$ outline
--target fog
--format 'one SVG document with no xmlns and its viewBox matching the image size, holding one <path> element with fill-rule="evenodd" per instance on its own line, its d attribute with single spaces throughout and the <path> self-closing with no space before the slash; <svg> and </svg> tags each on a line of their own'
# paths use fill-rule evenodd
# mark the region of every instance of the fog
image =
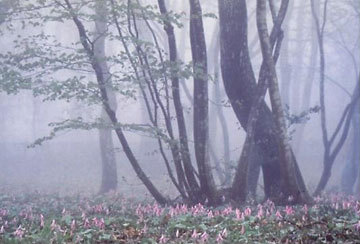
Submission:
<svg viewBox="0 0 360 244">
<path fill-rule="evenodd" d="M 50 124 L 82 117 L 84 121 L 95 121 L 101 117 L 101 103 L 78 99 L 72 95 L 62 98 L 55 95 L 51 98 L 52 91 L 35 93 L 33 88 L 18 89 L 14 92 L 7 92 L 5 82 L 9 76 L 2 74 L 0 100 L 0 188 L 18 191 L 30 191 L 55 192 L 63 195 L 80 193 L 85 194 L 98 194 L 102 178 L 102 161 L 98 129 L 67 128 L 58 131 L 54 137 L 37 145 L 32 146 L 36 140 L 50 135 L 53 129 Z M 298 115 L 320 105 L 320 57 L 317 36 L 309 1 L 291 1 L 282 29 L 284 36 L 276 69 L 279 80 L 282 102 L 287 114 Z M 326 127 L 330 137 L 336 129 L 343 112 L 351 101 L 353 92 L 359 81 L 359 44 L 360 28 L 357 1 L 344 0 L 340 1 L 329 1 L 323 39 L 325 59 L 325 89 Z M 217 168 L 230 169 L 232 178 L 245 141 L 246 132 L 237 119 L 225 90 L 221 76 L 218 72 L 218 85 L 214 78 L 214 70 L 221 70 L 219 58 L 219 43 L 220 37 L 218 7 L 216 1 L 201 1 L 203 14 L 214 14 L 216 17 L 203 17 L 205 38 L 207 47 L 208 73 L 212 78 L 208 79 L 209 129 L 209 158 L 217 187 L 223 187 L 222 178 L 217 176 Z M 53 40 L 65 47 L 81 48 L 78 30 L 72 19 L 65 19 L 59 22 L 39 18 L 40 24 L 34 25 L 24 16 L 26 23 L 22 26 L 21 14 L 12 17 L 10 13 L 17 7 L 4 7 L 6 1 L 1 1 L 1 16 L 10 17 L 0 24 L 1 64 L 7 63 L 7 52 L 16 54 L 18 48 L 15 41 L 19 42 L 38 33 L 52 36 L 36 43 L 41 46 L 47 39 L 49 46 L 54 45 Z M 320 112 L 315 109 L 302 123 L 292 124 L 287 129 L 295 156 L 307 187 L 310 193 L 314 191 L 323 171 L 324 151 Z M 179 195 L 170 179 L 159 150 L 158 139 L 142 130 L 124 131 L 127 141 L 140 165 L 160 192 L 173 198 Z M 116 113 L 121 124 L 151 124 L 143 96 L 135 83 L 126 83 L 115 90 L 117 107 Z M 347 136 L 334 162 L 331 176 L 325 191 L 342 191 L 341 183 L 346 165 L 354 163 L 359 171 L 360 158 L 351 156 L 360 149 L 353 145 L 359 143 L 359 102 L 357 102 Z M 151 196 L 133 169 L 114 131 L 112 137 L 117 169 L 118 182 L 116 191 L 127 196 L 142 198 Z M 166 1 L 169 9 L 181 15 L 179 21 L 184 26 L 175 28 L 179 59 L 186 64 L 192 62 L 189 28 L 190 10 L 187 1 Z M 249 51 L 255 77 L 258 78 L 262 61 L 262 56 L 256 22 L 256 1 L 248 1 L 248 37 Z M 187 130 L 191 159 L 195 162 L 193 130 L 193 97 L 193 76 L 181 78 L 180 92 Z M 96 79 L 95 74 L 89 64 L 84 64 L 84 69 L 66 68 L 55 71 L 44 65 L 49 71 L 42 77 L 43 81 L 60 80 L 79 75 L 86 77 L 83 81 Z M 112 59 L 123 54 L 124 50 L 119 40 L 108 35 L 105 46 L 110 72 L 121 77 L 120 64 Z M 166 33 L 160 23 L 150 20 L 167 60 L 168 46 Z M 153 43 L 152 34 L 141 19 L 138 24 L 139 39 Z M 228 132 L 228 148 L 224 149 L 223 125 L 219 116 L 220 106 Z M 88 20 L 93 17 L 84 16 L 85 27 L 91 32 L 95 31 L 95 25 Z M 319 18 L 323 22 L 323 1 L 316 1 Z M 261 176 L 258 183 L 258 195 L 263 196 L 264 183 Z M 165 152 L 174 168 L 170 147 L 164 143 Z M 31 67 L 28 73 L 16 68 L 25 77 L 40 71 Z M 142 0 L 142 5 L 157 5 L 156 1 Z M 267 18 L 269 30 L 273 27 L 269 11 Z M 264 100 L 271 109 L 270 97 L 268 92 Z M 110 26 L 107 30 L 115 35 L 116 27 Z M 175 138 L 179 135 L 173 118 Z M 353 192 L 358 191 L 359 182 L 353 185 Z M 165 123 L 160 119 L 161 128 L 165 132 Z M 20 81 L 15 78 L 10 81 L 15 84 Z M 175 109 L 171 107 L 171 113 L 175 118 Z M 124 70 L 130 67 L 128 63 L 123 65 Z M 226 149 L 231 158 L 225 158 Z M 37 82 L 35 78 L 26 82 Z M 280 4 L 275 1 L 277 10 Z M 27 39 L 27 45 L 33 43 Z M 122 95 L 128 91 L 130 95 Z M 339 135 L 334 143 L 339 141 Z"/>
</svg>

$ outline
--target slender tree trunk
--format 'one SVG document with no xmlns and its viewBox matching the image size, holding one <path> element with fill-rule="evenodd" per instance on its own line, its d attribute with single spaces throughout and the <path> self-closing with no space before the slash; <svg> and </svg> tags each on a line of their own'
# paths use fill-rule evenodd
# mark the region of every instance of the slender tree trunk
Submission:
<svg viewBox="0 0 360 244">
<path fill-rule="evenodd" d="M 287 132 L 286 122 L 284 112 L 281 101 L 280 90 L 279 90 L 277 77 L 274 60 L 272 56 L 272 50 L 268 33 L 266 19 L 266 0 L 257 0 L 257 27 L 264 61 L 268 71 L 269 91 L 273 115 L 275 122 L 276 130 L 279 135 L 279 146 L 280 168 L 282 179 L 282 194 L 285 200 L 290 196 L 294 198 L 293 201 L 296 203 L 303 203 L 308 201 L 308 196 L 302 192 L 297 181 L 295 161 L 294 161 Z"/>
<path fill-rule="evenodd" d="M 202 12 L 199 0 L 190 0 L 190 36 L 191 50 L 193 62 L 193 68 L 195 73 L 194 80 L 194 133 L 195 153 L 199 174 L 201 190 L 207 198 L 210 204 L 214 204 L 217 202 L 215 185 L 209 161 L 208 148 L 209 131 L 208 122 L 208 94 L 207 61 L 206 47 L 202 17 Z"/>
<path fill-rule="evenodd" d="M 349 151 L 348 155 L 349 155 L 347 159 L 342 173 L 341 184 L 341 189 L 344 193 L 348 194 L 352 194 L 354 193 L 353 189 L 358 175 L 358 170 L 360 163 L 360 150 L 359 152 L 360 144 L 360 127 L 359 122 L 360 124 L 359 114 L 360 110 L 359 103 L 358 101 L 357 107 L 354 112 L 352 120 L 352 137 Z"/>
<path fill-rule="evenodd" d="M 360 80 L 358 80 L 352 96 L 351 101 L 347 106 L 344 112 L 342 117 L 339 122 L 335 131 L 331 137 L 331 139 L 326 143 L 325 147 L 325 151 L 323 160 L 323 165 L 324 165 L 322 174 L 318 184 L 314 193 L 315 196 L 320 195 L 324 190 L 331 176 L 332 168 L 336 158 L 342 147 L 347 137 L 356 105 L 359 100 L 360 94 Z M 333 145 L 336 136 L 340 131 L 342 129 L 340 138 L 338 139 L 337 144 Z"/>
<path fill-rule="evenodd" d="M 280 58 L 280 68 L 281 94 L 284 106 L 290 106 L 290 89 L 292 81 L 292 74 L 293 68 L 291 64 L 290 63 L 290 39 L 289 35 L 285 35 L 282 44 L 282 48 Z M 294 3 L 292 0 L 289 4 L 289 14 L 288 12 L 286 19 L 285 17 L 284 31 L 288 33 L 289 33 L 290 26 L 291 14 L 293 11 L 293 7 Z"/>
<path fill-rule="evenodd" d="M 302 93 L 302 100 L 301 107 L 300 111 L 305 111 L 309 109 L 310 105 L 312 90 L 312 89 L 314 82 L 315 73 L 313 69 L 315 66 L 316 68 L 316 62 L 318 58 L 318 46 L 315 29 L 315 25 L 314 21 L 311 17 L 310 19 L 312 24 L 311 23 L 312 28 L 311 29 L 310 58 L 308 62 L 309 66 L 306 77 L 304 87 Z M 296 152 L 300 151 L 306 124 L 304 123 L 303 123 L 298 125 L 294 142 L 295 142 L 295 146 L 294 147 Z M 316 9 L 315 11 L 318 11 L 318 7 Z M 320 3 L 320 1 L 317 2 Z"/>
<path fill-rule="evenodd" d="M 315 196 L 320 195 L 325 188 L 331 176 L 332 167 L 338 154 L 340 151 L 347 137 L 355 107 L 360 95 L 359 78 L 359 74 L 357 77 L 355 88 L 352 94 L 350 103 L 346 107 L 333 133 L 329 138 L 327 127 L 327 123 L 325 101 L 325 79 L 326 67 L 324 45 L 324 32 L 326 23 L 328 0 L 324 0 L 322 21 L 321 23 L 315 9 L 314 0 L 310 0 L 311 6 L 312 16 L 314 20 L 319 48 L 320 60 L 319 59 L 320 67 L 320 95 L 320 109 L 322 138 L 324 147 L 323 166 L 323 171 L 321 177 L 314 193 Z M 336 138 L 337 143 L 334 144 Z M 336 137 L 340 134 L 339 138 Z"/>
<path fill-rule="evenodd" d="M 102 99 L 103 106 L 112 124 L 115 128 L 115 131 L 125 153 L 136 174 L 157 202 L 163 205 L 169 201 L 160 193 L 147 176 L 143 171 L 131 149 L 118 121 L 115 111 L 111 107 L 108 93 L 107 93 L 105 76 L 104 77 L 101 65 L 95 57 L 94 53 L 91 47 L 91 43 L 88 42 L 89 38 L 88 39 L 87 33 L 83 24 L 78 17 L 71 4 L 69 0 L 64 0 L 67 8 L 78 30 L 81 44 L 91 63 L 93 69 L 96 75 L 96 79 L 98 83 L 99 87 L 100 94 Z M 111 4 L 114 4 L 113 0 Z"/>
<path fill-rule="evenodd" d="M 94 56 L 101 67 L 103 74 L 104 79 L 106 83 L 106 89 L 109 96 L 109 103 L 113 111 L 117 110 L 116 96 L 111 87 L 111 77 L 107 66 L 105 50 L 105 40 L 107 29 L 106 22 L 107 18 L 107 14 L 106 6 L 97 2 L 95 10 L 96 10 L 95 29 L 96 27 L 94 46 Z M 99 139 L 101 156 L 102 166 L 102 177 L 101 184 L 99 192 L 104 193 L 108 192 L 112 190 L 116 190 L 118 181 L 117 178 L 117 168 L 114 150 L 112 135 L 112 130 L 107 128 L 99 129 Z M 111 122 L 103 107 L 100 116 L 106 124 L 112 123 Z"/>
<path fill-rule="evenodd" d="M 175 109 L 179 135 L 180 139 L 180 145 L 181 155 L 184 166 L 186 176 L 190 187 L 193 192 L 189 194 L 194 200 L 198 197 L 195 196 L 199 193 L 199 186 L 196 180 L 194 173 L 189 150 L 187 132 L 183 110 L 180 93 L 179 82 L 180 82 L 177 74 L 173 73 L 171 75 L 172 89 L 173 101 Z M 177 54 L 177 50 L 174 29 L 170 22 L 164 20 L 164 29 L 167 35 L 169 48 L 169 55 L 170 61 L 174 63 L 178 61 Z M 158 3 L 161 14 L 166 15 L 168 14 L 164 0 L 158 0 Z"/>
<path fill-rule="evenodd" d="M 304 80 L 303 79 L 304 52 L 304 41 L 301 40 L 304 38 L 304 33 L 305 27 L 304 29 L 305 15 L 305 9 L 306 9 L 304 5 L 305 1 L 296 1 L 297 5 L 293 6 L 297 9 L 296 26 L 296 32 L 295 36 L 296 44 L 296 54 L 294 57 L 294 64 L 298 67 L 293 70 L 293 80 L 291 88 L 291 92 L 290 111 L 297 114 L 297 113 L 301 112 L 300 109 L 300 89 Z"/>
</svg>

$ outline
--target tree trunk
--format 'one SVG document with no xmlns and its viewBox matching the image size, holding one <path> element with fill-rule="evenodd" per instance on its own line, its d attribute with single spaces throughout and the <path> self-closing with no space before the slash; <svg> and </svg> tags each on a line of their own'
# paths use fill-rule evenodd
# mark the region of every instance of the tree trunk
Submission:
<svg viewBox="0 0 360 244">
<path fill-rule="evenodd" d="M 290 89 L 292 81 L 292 71 L 293 67 L 290 63 L 290 44 L 289 35 L 285 35 L 282 44 L 282 49 L 280 57 L 280 72 L 281 90 L 281 94 L 284 106 L 290 106 Z M 291 13 L 293 12 L 293 7 L 294 3 L 292 0 L 289 4 L 289 12 L 286 17 L 284 27 L 284 31 L 287 32 L 290 28 Z"/>
<path fill-rule="evenodd" d="M 306 10 L 305 5 L 306 1 L 296 1 L 297 5 L 293 6 L 297 9 L 296 26 L 296 32 L 295 36 L 296 44 L 296 54 L 293 59 L 296 67 L 293 71 L 293 80 L 291 88 L 291 94 L 290 109 L 289 111 L 296 114 L 301 113 L 300 108 L 300 102 L 301 96 L 300 98 L 301 93 L 299 92 L 302 84 L 304 80 L 303 79 L 304 53 L 305 42 L 301 40 L 304 38 L 304 33 L 305 11 Z"/>
<path fill-rule="evenodd" d="M 233 1 L 225 1 L 219 0 L 220 40 L 220 47 L 221 69 L 224 85 L 226 92 L 236 116 L 242 127 L 246 130 L 247 123 L 254 94 L 256 85 L 255 78 L 251 65 L 247 43 L 247 12 L 245 0 Z M 264 178 L 265 194 L 265 198 L 273 199 L 277 197 L 280 190 L 280 174 L 278 162 L 278 152 L 276 138 L 272 131 L 273 125 L 272 116 L 270 111 L 263 101 L 260 107 L 259 113 L 263 119 L 257 121 L 254 134 L 255 139 L 258 149 L 264 160 L 262 166 Z"/>
<path fill-rule="evenodd" d="M 190 194 L 194 201 L 196 199 L 200 189 L 195 177 L 190 155 L 190 149 L 189 151 L 187 132 L 181 99 L 180 95 L 179 80 L 178 76 L 172 72 L 171 77 L 173 102 L 174 104 L 177 122 L 180 141 L 180 147 L 181 155 L 188 183 L 192 191 Z M 174 29 L 170 22 L 164 20 L 164 29 L 167 35 L 169 48 L 169 57 L 170 61 L 174 63 L 178 61 L 177 54 L 177 50 Z M 168 14 L 164 0 L 158 0 L 158 3 L 161 14 L 166 15 Z"/>
<path fill-rule="evenodd" d="M 266 0 L 257 0 L 257 25 L 263 58 L 268 71 L 269 91 L 273 115 L 275 122 L 277 132 L 279 136 L 279 148 L 280 168 L 282 179 L 282 193 L 284 200 L 288 200 L 288 197 L 293 197 L 293 203 L 303 203 L 308 201 L 306 194 L 302 192 L 297 182 L 295 163 L 293 157 L 287 132 L 286 122 L 281 100 L 274 60 L 272 56 L 272 50 L 268 33 L 266 19 Z"/>
<path fill-rule="evenodd" d="M 358 80 L 353 92 L 351 99 L 351 101 L 347 106 L 344 112 L 342 117 L 339 122 L 335 131 L 331 138 L 325 145 L 325 150 L 324 154 L 323 165 L 324 165 L 322 174 L 319 182 L 314 193 L 315 196 L 320 195 L 324 190 L 330 178 L 333 165 L 338 154 L 343 146 L 348 134 L 352 118 L 354 114 L 355 108 L 360 96 L 360 80 Z M 332 145 L 337 134 L 342 127 L 341 135 L 336 144 Z M 333 149 L 331 147 L 333 146 Z"/>
<path fill-rule="evenodd" d="M 315 190 L 314 195 L 316 196 L 321 194 L 325 188 L 331 176 L 332 167 L 338 154 L 340 151 L 347 137 L 355 107 L 360 95 L 359 86 L 360 81 L 359 78 L 360 75 L 357 75 L 355 88 L 352 94 L 350 103 L 346 106 L 333 134 L 329 137 L 327 126 L 327 122 L 325 102 L 325 77 L 326 67 L 324 47 L 324 33 L 326 22 L 328 0 L 325 0 L 323 8 L 323 14 L 321 24 L 315 8 L 314 0 L 311 0 L 311 9 L 318 41 L 320 58 L 319 62 L 320 64 L 320 79 L 319 86 L 321 127 L 324 150 L 323 163 L 323 171 L 319 182 Z M 339 138 L 336 137 L 340 134 Z M 335 140 L 336 144 L 334 145 Z"/>
<path fill-rule="evenodd" d="M 217 202 L 215 184 L 209 163 L 208 146 L 208 138 L 209 134 L 208 121 L 208 94 L 207 61 L 206 46 L 203 26 L 202 17 L 202 12 L 199 0 L 190 0 L 190 36 L 191 50 L 193 62 L 194 78 L 194 133 L 195 153 L 199 174 L 201 190 L 207 198 L 210 204 L 214 204 Z"/>
<path fill-rule="evenodd" d="M 105 40 L 107 29 L 106 23 L 107 21 L 107 14 L 106 6 L 97 2 L 95 9 L 96 13 L 95 26 L 96 30 L 95 34 L 94 47 L 94 56 L 97 60 L 102 70 L 104 78 L 106 82 L 106 89 L 109 96 L 109 103 L 113 111 L 117 110 L 116 96 L 111 87 L 111 78 L 107 64 L 106 60 L 105 49 Z M 114 150 L 112 135 L 112 129 L 104 128 L 99 130 L 99 139 L 101 156 L 102 164 L 102 177 L 101 184 L 99 192 L 104 193 L 108 192 L 112 190 L 116 190 L 118 181 L 117 180 L 117 168 Z M 111 122 L 103 107 L 100 116 L 106 124 L 112 123 Z"/>
<path fill-rule="evenodd" d="M 107 92 L 106 86 L 106 82 L 102 68 L 95 56 L 88 39 L 87 33 L 83 24 L 78 17 L 75 12 L 69 0 L 64 0 L 71 16 L 78 30 L 81 44 L 85 52 L 88 57 L 92 67 L 96 75 L 96 79 L 98 84 L 103 106 L 108 116 L 111 121 L 113 126 L 115 127 L 115 131 L 125 153 L 129 161 L 138 177 L 142 182 L 156 201 L 160 204 L 164 205 L 169 202 L 156 188 L 151 181 L 143 171 L 136 158 L 135 157 L 121 128 L 116 115 L 116 112 L 111 108 L 109 96 Z M 112 6 L 114 8 L 114 2 L 115 1 L 111 0 Z"/>
<path fill-rule="evenodd" d="M 301 107 L 300 111 L 305 111 L 309 109 L 310 105 L 312 90 L 312 89 L 314 82 L 315 73 L 313 69 L 315 66 L 316 68 L 316 63 L 318 56 L 318 44 L 316 38 L 315 25 L 314 21 L 311 17 L 310 19 L 312 24 L 310 25 L 312 26 L 311 30 L 310 57 L 308 63 L 309 61 L 309 66 L 307 70 L 307 73 L 304 86 L 302 93 L 302 98 Z M 294 143 L 294 147 L 296 152 L 299 152 L 303 139 L 306 124 L 304 123 L 298 125 L 296 132 Z M 317 8 L 316 12 L 319 9 Z M 317 2 L 320 3 L 320 1 Z"/>
</svg>

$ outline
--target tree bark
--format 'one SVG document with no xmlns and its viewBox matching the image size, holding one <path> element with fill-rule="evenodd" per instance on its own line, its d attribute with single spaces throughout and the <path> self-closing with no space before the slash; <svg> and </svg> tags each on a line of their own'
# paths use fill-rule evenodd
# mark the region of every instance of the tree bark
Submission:
<svg viewBox="0 0 360 244">
<path fill-rule="evenodd" d="M 202 12 L 199 0 L 189 0 L 190 4 L 190 40 L 194 74 L 194 133 L 195 153 L 199 174 L 201 191 L 205 194 L 210 204 L 215 204 L 217 201 L 215 185 L 209 162 L 208 147 L 209 132 L 208 123 L 208 97 L 207 58 L 206 47 L 202 17 Z"/>
<path fill-rule="evenodd" d="M 349 151 L 347 159 L 342 173 L 341 184 L 341 191 L 347 194 L 352 194 L 354 193 L 353 189 L 358 175 L 358 170 L 360 163 L 360 154 L 359 150 L 360 146 L 360 124 L 359 126 L 360 121 L 359 114 L 360 110 L 359 103 L 358 101 L 352 120 L 352 137 Z"/>
<path fill-rule="evenodd" d="M 255 91 L 256 84 L 248 51 L 247 40 L 247 10 L 245 0 L 227 1 L 219 0 L 220 42 L 221 71 L 225 89 L 236 116 L 242 127 L 246 130 L 247 123 Z M 257 145 L 259 153 L 263 156 L 264 161 L 262 167 L 264 176 L 265 198 L 274 199 L 280 191 L 280 175 L 278 161 L 277 143 L 274 134 L 272 130 L 273 126 L 272 116 L 270 111 L 263 101 L 260 107 L 259 113 L 263 118 L 257 121 L 254 137 Z"/>
<path fill-rule="evenodd" d="M 188 144 L 188 139 L 187 132 L 181 99 L 180 95 L 179 80 L 178 76 L 172 71 L 171 76 L 172 87 L 171 87 L 177 122 L 180 142 L 180 150 L 183 163 L 188 183 L 191 189 L 190 196 L 195 200 L 200 190 L 200 189 L 195 177 L 191 160 L 189 147 Z M 169 52 L 169 58 L 171 62 L 176 63 L 178 60 L 177 53 L 176 40 L 173 26 L 171 24 L 169 21 L 164 21 L 164 29 L 167 35 L 168 40 Z M 158 0 L 158 3 L 161 14 L 163 14 L 165 18 L 168 14 L 164 0 Z"/>
<path fill-rule="evenodd" d="M 115 111 L 117 110 L 116 96 L 111 87 L 112 84 L 110 75 L 106 60 L 105 47 L 105 39 L 107 31 L 106 23 L 107 17 L 107 11 L 106 6 L 96 1 L 95 12 L 96 10 L 95 24 L 95 28 L 94 53 L 94 57 L 97 61 L 101 67 L 106 84 L 106 89 L 109 96 L 109 104 L 112 110 Z M 117 189 L 117 168 L 114 150 L 112 135 L 112 129 L 104 128 L 99 130 L 99 140 L 101 156 L 102 166 L 102 178 L 99 193 L 105 193 Z M 106 124 L 112 123 L 111 122 L 103 107 L 100 116 Z"/>
<path fill-rule="evenodd" d="M 280 90 L 279 90 L 277 77 L 274 60 L 272 56 L 272 50 L 268 33 L 266 19 L 266 0 L 257 0 L 257 7 L 256 11 L 258 32 L 264 61 L 268 71 L 269 91 L 273 115 L 277 132 L 279 135 L 279 146 L 280 168 L 282 179 L 282 194 L 285 201 L 290 197 L 293 197 L 293 203 L 304 203 L 308 201 L 307 195 L 302 192 L 297 182 L 295 166 L 288 136 L 286 122 L 284 112 L 281 101 Z"/>
</svg>

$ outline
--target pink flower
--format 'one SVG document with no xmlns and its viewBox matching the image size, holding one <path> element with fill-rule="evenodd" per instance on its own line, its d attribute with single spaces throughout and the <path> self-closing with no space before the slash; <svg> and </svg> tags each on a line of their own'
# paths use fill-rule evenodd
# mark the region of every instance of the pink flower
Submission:
<svg viewBox="0 0 360 244">
<path fill-rule="evenodd" d="M 23 237 L 25 233 L 25 229 L 20 226 L 22 225 L 19 225 L 19 226 L 14 233 L 15 237 L 20 238 L 18 239 L 22 239 L 22 237 Z"/>
<path fill-rule="evenodd" d="M 245 234 L 245 226 L 243 224 L 240 232 L 242 235 Z"/>
<path fill-rule="evenodd" d="M 194 239 L 197 239 L 200 234 L 198 233 L 197 232 L 195 228 L 194 230 L 191 237 Z"/>
<path fill-rule="evenodd" d="M 208 218 L 213 218 L 214 216 L 212 211 L 210 209 L 208 213 Z"/>
<path fill-rule="evenodd" d="M 303 210 L 306 214 L 308 212 L 308 208 L 306 204 L 303 206 Z"/>
<path fill-rule="evenodd" d="M 252 211 L 251 210 L 249 207 L 247 207 L 244 212 L 245 216 L 250 216 Z"/>
<path fill-rule="evenodd" d="M 360 220 L 358 223 L 354 225 L 355 229 L 358 231 L 360 231 Z"/>
<path fill-rule="evenodd" d="M 351 205 L 351 202 L 347 201 L 343 201 L 343 209 L 349 209 Z"/>
<path fill-rule="evenodd" d="M 4 217 L 5 216 L 9 213 L 8 212 L 6 209 L 1 209 L 0 212 L 0 216 Z"/>
<path fill-rule="evenodd" d="M 167 242 L 169 239 L 165 237 L 166 236 L 162 234 L 159 240 L 159 243 L 167 243 Z"/>
<path fill-rule="evenodd" d="M 290 215 L 294 214 L 294 211 L 292 207 L 291 206 L 287 206 L 286 205 L 285 210 L 286 215 Z"/>
<path fill-rule="evenodd" d="M 276 211 L 276 214 L 275 214 L 278 220 L 282 219 L 282 215 L 281 215 L 280 211 Z"/>
<path fill-rule="evenodd" d="M 294 199 L 294 198 L 291 194 L 288 198 L 288 202 L 292 202 Z"/>
<path fill-rule="evenodd" d="M 261 207 L 258 209 L 257 218 L 261 219 L 263 217 L 264 213 L 263 212 L 263 208 Z"/>
<path fill-rule="evenodd" d="M 74 221 L 73 219 L 70 227 L 72 232 L 73 231 L 74 231 L 76 227 L 76 223 L 75 218 Z"/>
<path fill-rule="evenodd" d="M 51 224 L 50 227 L 53 232 L 57 227 L 56 221 L 53 219 Z"/>
<path fill-rule="evenodd" d="M 94 225 L 99 228 L 102 229 L 106 228 L 105 227 L 104 219 L 102 217 L 100 220 L 95 217 L 92 219 Z"/>
<path fill-rule="evenodd" d="M 240 217 L 242 217 L 241 212 L 237 207 L 235 210 L 236 219 L 239 220 L 244 220 Z"/>
<path fill-rule="evenodd" d="M 85 224 L 83 224 L 85 228 L 89 228 L 90 226 L 90 222 L 87 217 L 86 219 L 85 217 L 84 223 Z"/>
<path fill-rule="evenodd" d="M 216 239 L 217 243 L 222 243 L 224 240 L 221 234 L 222 233 L 219 233 Z"/>
<path fill-rule="evenodd" d="M 148 229 L 147 224 L 146 226 L 146 222 L 141 232 L 145 234 L 146 232 L 147 234 Z"/>
<path fill-rule="evenodd" d="M 2 224 L 0 231 L 0 233 L 4 233 L 5 231 L 4 230 L 4 226 Z"/>
<path fill-rule="evenodd" d="M 304 215 L 303 214 L 302 219 L 305 223 L 306 219 L 306 216 Z"/>
<path fill-rule="evenodd" d="M 225 227 L 224 229 L 221 233 L 222 236 L 226 238 L 228 234 L 227 230 Z"/>
<path fill-rule="evenodd" d="M 44 217 L 41 213 L 40 215 L 40 227 L 43 228 L 44 226 Z"/>
<path fill-rule="evenodd" d="M 202 242 L 207 242 L 207 241 L 209 237 L 209 236 L 206 231 L 200 236 L 201 243 Z"/>
<path fill-rule="evenodd" d="M 230 206 L 226 208 L 225 208 L 222 213 L 224 214 L 222 215 L 228 215 L 232 213 L 232 211 L 233 211 L 231 206 Z"/>
</svg>

